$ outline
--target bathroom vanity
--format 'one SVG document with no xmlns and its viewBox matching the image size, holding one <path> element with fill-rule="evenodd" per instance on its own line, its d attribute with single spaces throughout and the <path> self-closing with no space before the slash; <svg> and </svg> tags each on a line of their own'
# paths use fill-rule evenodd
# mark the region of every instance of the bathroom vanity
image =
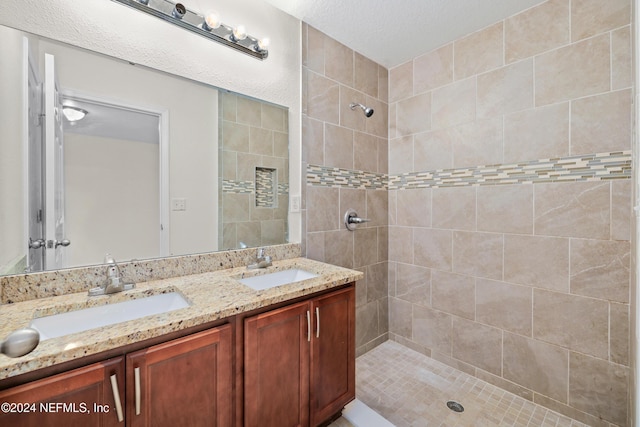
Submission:
<svg viewBox="0 0 640 427">
<path fill-rule="evenodd" d="M 0 356 L 0 403 L 5 403 L 0 418 L 0 425 L 39 426 L 47 419 L 47 425 L 127 426 L 316 426 L 325 424 L 339 414 L 344 406 L 355 397 L 355 281 L 363 277 L 362 273 L 301 258 L 276 261 L 267 269 L 251 270 L 241 267 L 142 283 L 133 290 L 108 296 L 88 297 L 85 292 L 2 305 L 2 319 L 12 319 L 0 332 L 5 334 L 12 326 L 28 324 L 30 318 L 83 308 L 88 304 L 110 304 L 161 293 L 177 292 L 190 302 L 189 307 L 46 340 L 28 355 L 15 359 Z M 313 273 L 315 277 L 256 291 L 238 281 L 244 277 L 293 270 L 298 269 Z"/>
</svg>

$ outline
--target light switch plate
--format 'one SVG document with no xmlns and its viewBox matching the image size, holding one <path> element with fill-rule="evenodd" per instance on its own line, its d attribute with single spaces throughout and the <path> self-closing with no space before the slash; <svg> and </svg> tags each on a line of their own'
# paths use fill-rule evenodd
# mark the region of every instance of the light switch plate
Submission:
<svg viewBox="0 0 640 427">
<path fill-rule="evenodd" d="M 294 213 L 300 212 L 300 196 L 291 196 L 290 201 L 290 210 L 293 214 Z"/>
<path fill-rule="evenodd" d="M 185 211 L 186 209 L 186 199 L 184 198 L 176 198 L 172 199 L 172 210 L 175 211 Z"/>
</svg>

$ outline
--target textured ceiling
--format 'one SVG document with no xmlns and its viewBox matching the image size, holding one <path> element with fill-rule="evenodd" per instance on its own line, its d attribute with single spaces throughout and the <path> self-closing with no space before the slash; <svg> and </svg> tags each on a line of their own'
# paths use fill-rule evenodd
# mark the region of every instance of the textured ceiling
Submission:
<svg viewBox="0 0 640 427">
<path fill-rule="evenodd" d="M 361 54 L 388 68 L 392 68 L 420 55 L 540 3 L 545 0 L 266 0 L 271 4 L 291 15 L 305 22 Z"/>
</svg>

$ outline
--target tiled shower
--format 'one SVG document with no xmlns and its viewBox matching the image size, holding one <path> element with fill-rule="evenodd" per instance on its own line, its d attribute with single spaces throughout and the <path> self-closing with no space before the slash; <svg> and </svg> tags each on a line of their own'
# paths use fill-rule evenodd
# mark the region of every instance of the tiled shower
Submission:
<svg viewBox="0 0 640 427">
<path fill-rule="evenodd" d="M 365 271 L 366 279 L 357 285 L 357 348 L 360 355 L 388 338 L 525 398 L 590 425 L 628 425 L 631 369 L 630 351 L 631 179 L 632 99 L 633 95 L 631 4 L 630 0 L 550 0 L 387 71 L 309 26 L 303 25 L 303 170 L 307 172 L 303 207 L 306 211 L 305 238 L 306 256 Z M 349 233 L 340 219 L 348 207 L 373 220 Z M 348 107 L 354 101 L 373 107 L 376 113 L 369 119 Z"/>
</svg>

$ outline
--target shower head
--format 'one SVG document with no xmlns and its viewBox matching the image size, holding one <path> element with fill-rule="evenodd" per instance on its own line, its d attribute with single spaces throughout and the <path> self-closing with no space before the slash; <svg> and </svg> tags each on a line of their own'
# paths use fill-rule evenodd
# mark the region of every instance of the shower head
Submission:
<svg viewBox="0 0 640 427">
<path fill-rule="evenodd" d="M 360 107 L 363 111 L 365 115 L 368 119 L 370 117 L 374 114 L 374 110 L 372 108 L 368 107 L 365 106 L 359 103 L 352 103 L 351 102 L 350 107 L 353 111 L 356 107 Z"/>
</svg>

